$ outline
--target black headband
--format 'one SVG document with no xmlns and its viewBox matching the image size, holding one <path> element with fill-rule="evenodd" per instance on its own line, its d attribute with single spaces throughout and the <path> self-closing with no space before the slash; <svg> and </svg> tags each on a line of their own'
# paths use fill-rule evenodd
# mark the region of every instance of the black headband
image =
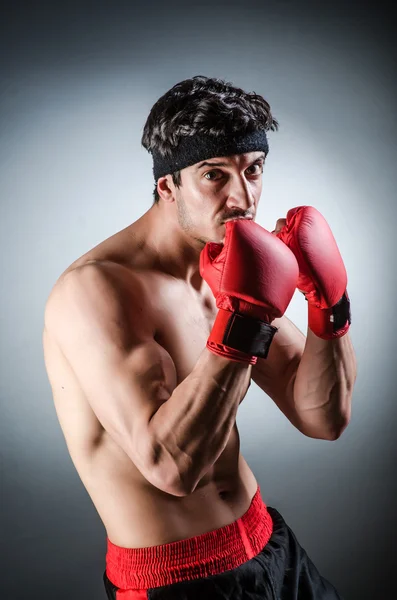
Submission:
<svg viewBox="0 0 397 600">
<path fill-rule="evenodd" d="M 267 154 L 269 149 L 266 132 L 261 128 L 250 133 L 218 137 L 207 135 L 184 136 L 181 140 L 170 156 L 163 157 L 157 151 L 152 152 L 153 160 L 153 171 L 155 182 L 164 175 L 171 174 L 182 169 L 207 159 L 262 150 Z"/>
</svg>

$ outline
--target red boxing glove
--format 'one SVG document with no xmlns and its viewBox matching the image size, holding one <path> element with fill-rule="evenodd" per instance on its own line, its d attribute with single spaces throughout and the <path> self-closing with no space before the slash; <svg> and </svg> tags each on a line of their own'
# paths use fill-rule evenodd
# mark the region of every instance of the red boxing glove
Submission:
<svg viewBox="0 0 397 600">
<path fill-rule="evenodd" d="M 298 262 L 299 270 L 298 289 L 304 293 L 308 303 L 308 327 L 319 337 L 327 340 L 340 337 L 347 333 L 351 322 L 350 309 L 350 304 L 346 288 L 347 284 L 347 276 L 344 264 L 335 240 L 327 222 L 318 210 L 311 206 L 300 206 L 288 211 L 285 225 L 276 235 L 281 240 L 292 250 Z"/>
<path fill-rule="evenodd" d="M 297 262 L 292 252 L 272 234 L 251 220 L 235 220 L 226 223 L 226 232 L 224 244 L 214 243 L 207 243 L 200 255 L 200 274 L 210 287 L 216 300 L 216 305 L 219 310 L 207 343 L 207 348 L 214 353 L 239 362 L 255 364 L 258 357 L 266 358 L 273 337 L 278 328 L 269 325 L 275 318 L 283 315 L 295 291 L 299 271 Z"/>
</svg>

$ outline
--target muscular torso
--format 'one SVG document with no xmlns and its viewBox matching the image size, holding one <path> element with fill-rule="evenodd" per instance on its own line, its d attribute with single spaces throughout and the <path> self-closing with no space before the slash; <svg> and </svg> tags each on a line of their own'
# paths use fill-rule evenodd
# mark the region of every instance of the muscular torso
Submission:
<svg viewBox="0 0 397 600">
<path fill-rule="evenodd" d="M 237 425 L 234 426 L 225 449 L 213 466 L 202 479 L 193 493 L 184 497 L 172 496 L 151 485 L 104 429 L 93 412 L 73 372 L 51 333 L 45 330 L 43 338 L 46 366 L 52 388 L 57 415 L 73 462 L 102 520 L 109 538 L 113 543 L 125 547 L 144 547 L 163 544 L 197 535 L 232 523 L 247 510 L 257 487 L 256 479 L 241 454 Z M 120 293 L 128 295 L 131 273 L 140 278 L 145 294 L 146 317 L 153 320 L 156 341 L 167 350 L 174 362 L 175 368 L 169 370 L 169 388 L 174 388 L 190 373 L 204 347 L 216 313 L 216 308 L 210 294 L 203 296 L 190 285 L 157 269 L 140 254 L 140 250 L 130 226 L 99 245 L 70 266 L 65 273 L 90 261 L 106 261 L 116 271 L 120 281 Z"/>
</svg>

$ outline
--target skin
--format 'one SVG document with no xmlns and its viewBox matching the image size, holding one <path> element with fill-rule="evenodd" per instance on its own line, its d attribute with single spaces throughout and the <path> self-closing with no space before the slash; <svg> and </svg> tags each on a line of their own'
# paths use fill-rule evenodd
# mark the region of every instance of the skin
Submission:
<svg viewBox="0 0 397 600">
<path fill-rule="evenodd" d="M 214 355 L 204 347 L 217 312 L 211 291 L 199 274 L 199 254 L 207 241 L 223 242 L 226 221 L 235 218 L 254 218 L 262 189 L 263 152 L 250 153 L 208 160 L 211 165 L 195 165 L 182 170 L 182 187 L 176 188 L 169 174 L 158 181 L 159 204 L 152 206 L 140 219 L 96 246 L 68 267 L 56 282 L 46 304 L 43 338 L 45 361 L 57 413 L 71 458 L 112 542 L 123 547 L 146 547 L 184 539 L 230 524 L 245 513 L 257 488 L 257 480 L 240 452 L 239 435 L 235 421 L 238 408 L 253 379 L 279 407 L 295 427 L 308 436 L 329 440 L 337 439 L 348 423 L 356 362 L 349 335 L 328 343 L 309 332 L 306 338 L 285 316 L 272 322 L 279 328 L 267 357 L 252 368 Z"/>
</svg>

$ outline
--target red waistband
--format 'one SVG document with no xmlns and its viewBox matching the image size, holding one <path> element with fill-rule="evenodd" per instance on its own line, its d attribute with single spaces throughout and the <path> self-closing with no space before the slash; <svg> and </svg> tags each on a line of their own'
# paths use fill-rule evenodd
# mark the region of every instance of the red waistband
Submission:
<svg viewBox="0 0 397 600">
<path fill-rule="evenodd" d="M 143 548 L 125 548 L 116 546 L 107 538 L 106 572 L 109 579 L 117 587 L 123 589 L 146 589 L 217 574 L 237 567 L 259 553 L 267 543 L 272 533 L 273 523 L 266 506 L 262 500 L 259 485 L 246 513 L 233 523 L 218 529 L 191 538 L 162 545 Z"/>
</svg>

